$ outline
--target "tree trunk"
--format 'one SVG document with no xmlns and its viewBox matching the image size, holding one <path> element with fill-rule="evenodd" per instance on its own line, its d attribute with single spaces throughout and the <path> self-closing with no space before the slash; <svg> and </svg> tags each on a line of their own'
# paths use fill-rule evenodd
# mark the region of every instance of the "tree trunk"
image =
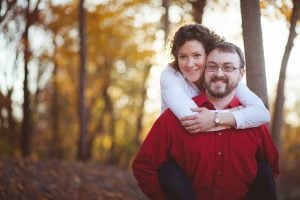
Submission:
<svg viewBox="0 0 300 200">
<path fill-rule="evenodd" d="M 80 0 L 79 7 L 79 26 L 80 48 L 80 59 L 79 80 L 79 99 L 78 103 L 79 115 L 79 125 L 80 129 L 79 133 L 78 146 L 77 158 L 81 160 L 86 160 L 88 159 L 87 152 L 87 141 L 88 137 L 87 128 L 87 122 L 86 109 L 85 98 L 86 76 L 86 51 L 85 36 L 86 38 L 85 31 L 85 17 L 84 0 Z"/>
<path fill-rule="evenodd" d="M 60 111 L 58 99 L 58 92 L 57 73 L 57 63 L 55 59 L 55 54 L 57 53 L 54 53 L 54 58 L 53 56 L 54 62 L 54 67 L 52 77 L 52 96 L 51 113 L 52 121 L 51 119 L 52 125 L 52 136 L 49 147 L 49 157 L 52 158 L 62 158 L 62 154 L 60 146 L 62 145 L 60 145 L 59 126 L 59 111 Z"/>
<path fill-rule="evenodd" d="M 30 156 L 31 152 L 31 143 L 30 145 L 31 137 L 32 133 L 30 132 L 32 131 L 31 116 L 32 114 L 30 108 L 30 95 L 28 87 L 28 79 L 29 73 L 28 64 L 31 54 L 29 46 L 28 33 L 30 25 L 30 20 L 29 22 L 30 16 L 30 10 L 29 12 L 30 6 L 30 1 L 28 0 L 28 4 L 26 10 L 26 24 L 24 32 L 22 35 L 22 40 L 24 48 L 24 71 L 23 92 L 23 96 L 24 100 L 23 105 L 23 118 L 21 132 L 21 142 L 22 157 L 26 157 Z"/>
<path fill-rule="evenodd" d="M 7 106 L 8 114 L 8 121 L 9 127 L 8 132 L 10 136 L 10 140 L 9 141 L 12 146 L 13 150 L 13 154 L 14 156 L 17 151 L 18 145 L 19 145 L 17 140 L 15 139 L 18 138 L 17 125 L 17 123 L 13 115 L 13 105 L 12 98 L 13 88 L 12 88 L 8 90 L 8 94 L 7 96 L 9 101 Z"/>
<path fill-rule="evenodd" d="M 13 88 L 8 88 L 7 95 L 3 95 L 0 91 L 0 110 L 2 111 L 6 111 L 6 113 L 1 111 L 0 116 L 0 135 L 1 139 L 0 143 L 5 145 L 5 146 L 9 148 L 4 148 L 6 153 L 9 155 L 14 156 L 17 151 L 18 144 L 16 138 L 18 137 L 17 132 L 17 124 L 13 116 L 13 105 L 12 98 Z M 1 151 L 2 150 L 4 152 L 2 147 Z"/>
<path fill-rule="evenodd" d="M 144 70 L 142 82 L 143 83 L 143 87 L 140 89 L 142 90 L 141 92 L 142 102 L 139 109 L 137 116 L 136 131 L 134 137 L 134 143 L 137 147 L 138 146 L 140 145 L 140 136 L 143 128 L 142 124 L 143 116 L 144 118 L 145 103 L 147 95 L 146 82 L 148 78 L 150 72 L 151 66 L 147 66 L 145 70 Z"/>
<path fill-rule="evenodd" d="M 169 31 L 169 23 L 170 25 L 169 18 L 169 0 L 162 0 L 162 6 L 163 6 L 165 10 L 165 14 L 163 16 L 163 29 L 165 33 L 165 40 L 166 42 L 168 37 Z"/>
<path fill-rule="evenodd" d="M 295 38 L 297 34 L 295 30 L 298 18 L 299 18 L 300 4 L 300 0 L 296 0 L 298 1 L 294 1 L 294 2 L 290 24 L 289 34 L 288 39 L 281 63 L 281 68 L 279 76 L 279 79 L 277 87 L 277 94 L 275 103 L 274 107 L 274 111 L 272 127 L 272 134 L 275 142 L 278 148 L 279 148 L 280 144 L 280 135 L 282 124 L 283 118 L 284 96 L 285 81 L 286 77 L 286 72 L 288 61 L 293 45 L 294 38 Z"/>
<path fill-rule="evenodd" d="M 108 81 L 104 84 L 107 84 L 103 87 L 105 88 L 103 92 L 103 98 L 105 103 L 104 114 L 105 115 L 107 116 L 108 122 L 107 124 L 109 133 L 111 140 L 111 146 L 109 150 L 109 156 L 108 163 L 110 164 L 114 164 L 116 163 L 118 158 L 116 158 L 115 153 L 116 149 L 115 130 L 115 123 L 116 121 L 114 112 L 114 108 L 113 103 L 110 96 L 108 92 L 109 84 L 110 86 L 110 81 Z"/>
<path fill-rule="evenodd" d="M 201 24 L 202 22 L 203 15 L 205 4 L 206 6 L 206 0 L 197 0 L 195 1 L 190 1 L 190 4 L 191 2 L 193 8 L 193 12 L 192 14 L 195 21 L 197 23 Z"/>
<path fill-rule="evenodd" d="M 254 92 L 263 100 L 264 104 L 268 107 L 268 98 L 267 91 L 266 78 L 264 58 L 263 43 L 261 26 L 260 15 L 259 0 L 240 0 L 241 7 L 242 23 L 244 44 L 245 54 L 247 68 L 246 78 L 248 87 Z"/>
</svg>

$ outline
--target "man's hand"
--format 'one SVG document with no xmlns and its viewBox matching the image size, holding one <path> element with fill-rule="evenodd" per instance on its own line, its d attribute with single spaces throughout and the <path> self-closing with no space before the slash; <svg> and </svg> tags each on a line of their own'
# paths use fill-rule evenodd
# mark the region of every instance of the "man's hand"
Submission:
<svg viewBox="0 0 300 200">
<path fill-rule="evenodd" d="M 215 116 L 215 112 L 213 110 L 209 110 L 201 107 L 202 108 L 193 108 L 192 111 L 197 112 L 197 114 L 180 118 L 181 123 L 184 128 L 189 132 L 193 134 L 200 132 L 207 131 L 215 126 L 214 120 Z"/>
</svg>

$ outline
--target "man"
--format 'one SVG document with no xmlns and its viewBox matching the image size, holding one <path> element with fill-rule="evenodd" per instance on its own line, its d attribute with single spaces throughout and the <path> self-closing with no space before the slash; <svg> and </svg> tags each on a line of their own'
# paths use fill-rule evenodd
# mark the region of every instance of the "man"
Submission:
<svg viewBox="0 0 300 200">
<path fill-rule="evenodd" d="M 159 184 L 157 172 L 160 165 L 173 159 L 187 175 L 193 186 L 197 199 L 226 199 L 230 200 L 241 199 L 246 199 L 249 189 L 255 178 L 257 171 L 257 160 L 261 160 L 271 167 L 273 176 L 278 175 L 278 153 L 269 133 L 266 125 L 254 128 L 244 129 L 227 129 L 210 132 L 204 132 L 200 134 L 187 134 L 174 114 L 170 110 L 166 110 L 157 120 L 150 131 L 133 163 L 133 171 L 141 189 L 146 195 L 152 199 L 165 199 Z M 226 109 L 231 108 L 238 107 L 240 104 L 235 96 L 235 93 L 238 82 L 242 79 L 244 72 L 244 59 L 240 49 L 233 44 L 227 42 L 223 42 L 216 45 L 212 51 L 208 55 L 204 78 L 204 85 L 206 89 L 198 96 L 193 99 L 199 107 L 205 107 L 212 110 Z M 223 123 L 219 120 L 218 112 L 216 110 L 216 126 L 220 126 Z"/>
</svg>

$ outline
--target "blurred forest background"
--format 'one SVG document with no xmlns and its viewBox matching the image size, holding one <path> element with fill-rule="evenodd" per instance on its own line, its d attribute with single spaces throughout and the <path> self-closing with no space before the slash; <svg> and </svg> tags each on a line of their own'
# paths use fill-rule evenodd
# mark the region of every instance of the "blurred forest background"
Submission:
<svg viewBox="0 0 300 200">
<path fill-rule="evenodd" d="M 259 95 L 270 109 L 272 118 L 270 126 L 274 140 L 280 150 L 281 175 L 278 179 L 280 199 L 300 199 L 300 149 L 300 96 L 295 95 L 294 103 L 287 105 L 287 90 L 289 58 L 295 48 L 300 47 L 299 38 L 300 0 L 243 0 L 239 1 L 199 0 L 78 0 L 1 0 L 0 9 L 0 155 L 16 159 L 44 160 L 85 161 L 115 165 L 130 171 L 130 164 L 146 134 L 154 121 L 160 115 L 159 74 L 169 61 L 168 36 L 183 23 L 202 23 L 210 27 L 209 18 L 216 19 L 217 27 L 223 27 L 222 16 L 228 13 L 229 6 L 236 5 L 240 21 L 238 34 L 233 36 L 245 49 L 247 65 L 247 85 Z M 285 42 L 279 57 L 280 63 L 276 66 L 269 66 L 279 71 L 271 77 L 275 80 L 274 86 L 268 86 L 268 71 L 264 56 L 275 49 L 264 49 L 263 39 L 281 31 L 277 29 L 262 35 L 264 28 L 259 21 L 263 18 L 273 22 L 281 21 L 288 35 L 275 37 L 274 45 L 278 40 Z M 232 27 L 224 27 L 229 33 Z M 299 67 L 300 59 L 294 67 Z"/>
</svg>

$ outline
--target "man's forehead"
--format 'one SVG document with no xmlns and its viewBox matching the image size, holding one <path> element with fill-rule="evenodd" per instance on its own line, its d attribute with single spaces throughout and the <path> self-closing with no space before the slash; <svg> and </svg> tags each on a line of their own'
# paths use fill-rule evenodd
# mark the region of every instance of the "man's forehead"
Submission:
<svg viewBox="0 0 300 200">
<path fill-rule="evenodd" d="M 208 54 L 207 58 L 207 62 L 224 62 L 228 63 L 229 62 L 234 63 L 232 62 L 237 62 L 239 61 L 239 57 L 238 57 L 237 53 L 229 52 L 220 51 L 219 49 L 214 49 Z"/>
</svg>

